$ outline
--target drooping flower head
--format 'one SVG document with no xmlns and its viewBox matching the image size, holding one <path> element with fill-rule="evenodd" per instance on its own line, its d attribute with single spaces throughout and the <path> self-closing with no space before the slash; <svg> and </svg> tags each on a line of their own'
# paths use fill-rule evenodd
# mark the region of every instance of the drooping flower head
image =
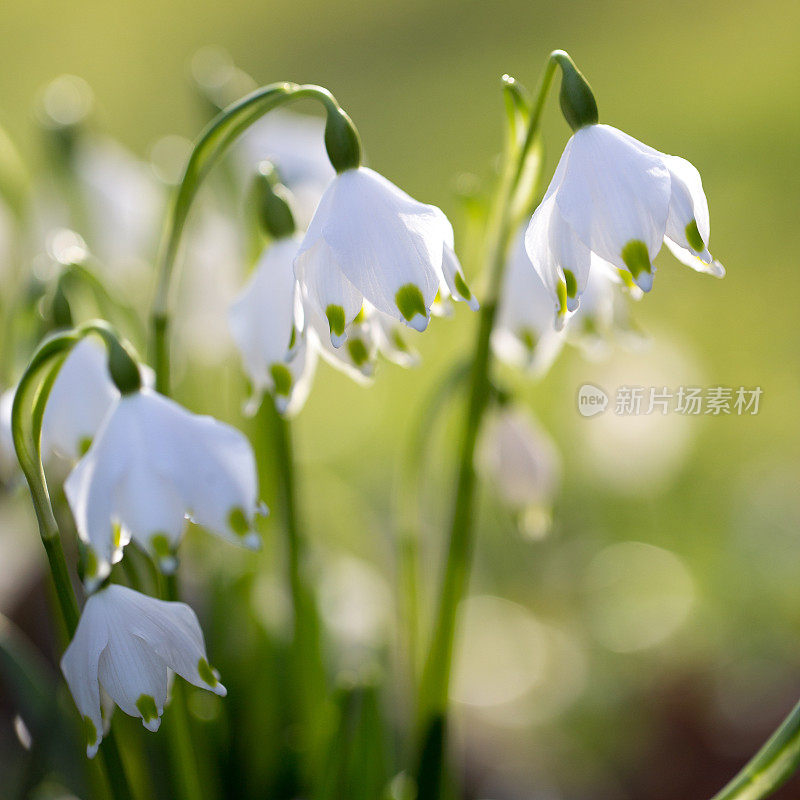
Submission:
<svg viewBox="0 0 800 800">
<path fill-rule="evenodd" d="M 664 242 L 681 261 L 694 269 L 721 277 L 725 270 L 708 252 L 710 229 L 708 206 L 698 171 L 686 160 L 658 152 L 611 126 L 591 123 L 578 128 L 566 146 L 541 205 L 536 209 L 526 234 L 526 248 L 555 305 L 560 325 L 568 313 L 576 311 L 591 270 L 603 266 L 626 273 L 645 293 L 653 287 L 654 260 Z"/>
<path fill-rule="evenodd" d="M 101 689 L 128 715 L 141 718 L 144 726 L 151 731 L 158 730 L 167 698 L 169 673 L 176 673 L 194 685 L 225 697 L 226 690 L 219 680 L 219 675 L 208 663 L 203 636 L 196 615 L 188 605 L 178 602 L 168 602 L 152 598 L 121 585 L 111 584 L 88 598 L 75 634 L 61 661 L 61 668 L 83 720 L 87 741 L 87 755 L 91 758 L 96 754 L 103 735 Z"/>
<path fill-rule="evenodd" d="M 231 307 L 228 315 L 230 328 L 257 396 L 268 390 L 274 397 L 277 408 L 282 413 L 296 413 L 305 402 L 312 382 L 317 360 L 316 349 L 304 328 L 304 316 L 299 287 L 294 275 L 293 262 L 301 240 L 299 234 L 278 239 L 265 248 L 248 283 Z"/>
<path fill-rule="evenodd" d="M 493 485 L 499 497 L 517 516 L 523 530 L 529 535 L 536 537 L 544 535 L 549 527 L 552 503 L 560 482 L 561 470 L 560 456 L 550 436 L 525 408 L 499 408 L 491 417 L 482 432 L 477 453 L 477 463 L 483 474 Z"/>
<path fill-rule="evenodd" d="M 492 343 L 494 350 L 500 359 L 514 366 L 525 368 L 538 376 L 547 370 L 563 347 L 564 333 L 555 329 L 553 322 L 553 304 L 548 290 L 531 263 L 525 248 L 525 232 L 523 228 L 518 234 L 513 244 L 506 268 L 500 294 L 497 318 L 492 335 Z"/>
<path fill-rule="evenodd" d="M 416 201 L 377 173 L 364 167 L 346 169 L 335 176 L 322 197 L 295 260 L 296 275 L 317 312 L 327 320 L 331 341 L 337 348 L 346 342 L 349 327 L 361 312 L 365 300 L 379 311 L 419 331 L 427 327 L 434 302 L 443 282 L 454 298 L 476 305 L 454 253 L 452 227 L 440 209 Z"/>
<path fill-rule="evenodd" d="M 133 538 L 157 557 L 165 570 L 175 566 L 174 551 L 184 532 L 187 517 L 220 537 L 252 548 L 260 543 L 252 525 L 258 509 L 256 465 L 252 449 L 246 437 L 237 430 L 210 417 L 192 414 L 171 400 L 146 387 L 138 391 L 122 394 L 113 404 L 91 446 L 66 479 L 64 487 L 81 539 L 87 544 L 90 557 L 86 572 L 87 584 L 94 585 L 108 574 L 111 564 L 120 559 L 124 545 Z"/>
</svg>

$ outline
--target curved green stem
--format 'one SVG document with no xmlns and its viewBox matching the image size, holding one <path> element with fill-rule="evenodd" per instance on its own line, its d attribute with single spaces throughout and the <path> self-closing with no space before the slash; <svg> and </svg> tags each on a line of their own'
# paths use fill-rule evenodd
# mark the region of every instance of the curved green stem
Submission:
<svg viewBox="0 0 800 800">
<path fill-rule="evenodd" d="M 762 800 L 772 794 L 786 782 L 800 765 L 800 702 L 765 744 L 743 768 L 712 800 Z"/>
<path fill-rule="evenodd" d="M 41 429 L 47 399 L 58 372 L 70 349 L 84 336 L 92 332 L 111 335 L 110 329 L 99 323 L 90 323 L 85 326 L 47 339 L 37 350 L 18 385 L 12 409 L 12 434 L 16 453 L 30 490 L 40 534 L 46 553 L 59 605 L 69 638 L 73 637 L 79 621 L 80 613 L 65 558 L 59 530 L 52 507 L 41 457 Z M 100 752 L 113 797 L 119 800 L 132 800 L 132 794 L 113 732 L 104 737 Z M 30 422 L 30 429 L 26 430 L 25 420 Z"/>
<path fill-rule="evenodd" d="M 180 244 L 193 202 L 204 179 L 226 150 L 245 130 L 271 110 L 294 100 L 309 98 L 321 102 L 327 113 L 325 142 L 331 162 L 338 171 L 359 165 L 360 157 L 360 140 L 352 122 L 328 90 L 318 86 L 283 82 L 269 85 L 259 89 L 225 109 L 202 132 L 190 156 L 181 181 L 174 195 L 168 212 L 157 263 L 157 286 L 151 314 L 151 336 L 153 363 L 156 374 L 156 389 L 163 394 L 169 394 L 169 298 L 172 275 Z"/>
<path fill-rule="evenodd" d="M 455 629 L 458 606 L 466 594 L 471 568 L 474 543 L 475 483 L 474 458 L 478 434 L 491 392 L 490 376 L 492 363 L 490 345 L 510 242 L 526 210 L 519 208 L 515 200 L 527 173 L 528 157 L 539 134 L 542 112 L 555 72 L 559 50 L 548 58 L 537 96 L 532 108 L 525 136 L 517 147 L 512 141 L 508 150 L 489 231 L 487 254 L 489 276 L 486 296 L 482 303 L 469 382 L 469 394 L 461 441 L 454 503 L 447 556 L 432 641 L 423 672 L 420 693 L 420 721 L 421 753 L 417 800 L 432 800 L 439 797 L 443 769 L 445 725 L 453 655 Z"/>
</svg>

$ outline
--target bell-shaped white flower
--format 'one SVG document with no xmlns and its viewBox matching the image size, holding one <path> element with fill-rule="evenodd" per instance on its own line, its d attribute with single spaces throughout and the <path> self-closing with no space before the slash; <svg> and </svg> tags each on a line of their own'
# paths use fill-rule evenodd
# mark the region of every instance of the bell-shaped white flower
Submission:
<svg viewBox="0 0 800 800">
<path fill-rule="evenodd" d="M 175 568 L 174 551 L 182 536 L 186 517 L 226 540 L 257 548 L 260 541 L 252 526 L 257 511 L 257 476 L 253 451 L 246 437 L 234 428 L 206 416 L 193 415 L 173 401 L 147 388 L 117 398 L 86 454 L 67 477 L 64 488 L 80 535 L 91 555 L 86 568 L 86 581 L 92 586 L 108 574 L 111 564 L 120 559 L 124 545 L 132 538 L 156 555 L 165 569 Z"/>
<path fill-rule="evenodd" d="M 88 597 L 75 634 L 61 661 L 61 668 L 83 721 L 87 740 L 87 755 L 91 758 L 96 754 L 104 733 L 101 689 L 128 715 L 141 718 L 144 726 L 151 731 L 158 730 L 168 694 L 169 675 L 173 671 L 192 684 L 221 696 L 226 696 L 226 689 L 219 681 L 219 674 L 208 664 L 202 631 L 194 611 L 186 604 L 155 599 L 120 585 L 112 584 Z"/>
<path fill-rule="evenodd" d="M 95 337 L 85 337 L 73 347 L 63 364 L 52 387 L 44 414 L 42 428 L 42 450 L 74 462 L 86 452 L 109 410 L 119 397 L 119 393 L 108 372 L 106 350 Z"/>
<path fill-rule="evenodd" d="M 575 311 L 592 270 L 602 263 L 628 273 L 644 292 L 652 288 L 655 258 L 664 242 L 685 263 L 697 270 L 721 277 L 725 270 L 711 256 L 707 248 L 710 232 L 708 207 L 698 171 L 684 159 L 663 154 L 610 126 L 592 123 L 577 130 L 567 144 L 542 202 L 534 214 L 526 234 L 527 252 L 556 305 L 558 318 L 562 324 L 567 313 Z"/>
<path fill-rule="evenodd" d="M 231 307 L 228 316 L 231 332 L 243 359 L 244 364 L 257 396 L 266 391 L 272 393 L 280 413 L 296 414 L 305 402 L 312 382 L 316 364 L 316 348 L 308 341 L 303 328 L 304 323 L 300 291 L 294 273 L 293 262 L 301 240 L 300 236 L 291 236 L 277 240 L 265 249 L 249 281 Z"/>
<path fill-rule="evenodd" d="M 420 331 L 428 326 L 432 306 L 443 283 L 452 283 L 451 295 L 475 304 L 453 251 L 453 233 L 450 223 L 438 208 L 417 202 L 383 177 L 368 168 L 360 167 L 337 174 L 324 193 L 295 260 L 295 272 L 309 300 L 328 323 L 331 340 L 337 348 L 345 342 L 348 328 L 361 311 L 365 300 L 378 310 Z"/>
<path fill-rule="evenodd" d="M 524 531 L 531 536 L 538 537 L 544 535 L 549 527 L 551 507 L 560 482 L 561 461 L 554 442 L 528 411 L 518 408 L 501 408 L 490 416 L 482 432 L 476 456 L 477 464 L 482 474 L 493 486 L 501 500 L 516 514 Z"/>
<path fill-rule="evenodd" d="M 532 264 L 525 247 L 525 232 L 523 228 L 514 241 L 504 275 L 499 301 L 497 319 L 492 335 L 492 347 L 500 359 L 514 366 L 527 369 L 539 376 L 548 369 L 561 350 L 564 342 L 564 333 L 554 327 L 553 306 L 550 294 Z"/>
</svg>

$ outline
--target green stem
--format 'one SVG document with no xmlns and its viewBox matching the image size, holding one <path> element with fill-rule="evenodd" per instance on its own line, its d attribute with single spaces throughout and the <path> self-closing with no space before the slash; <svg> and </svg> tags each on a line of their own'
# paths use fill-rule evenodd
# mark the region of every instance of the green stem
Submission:
<svg viewBox="0 0 800 800">
<path fill-rule="evenodd" d="M 425 765 L 424 788 L 420 787 L 419 800 L 438 797 L 443 766 L 444 742 L 431 742 L 431 736 L 444 737 L 449 688 L 452 666 L 457 609 L 467 591 L 474 547 L 475 483 L 474 457 L 477 439 L 490 394 L 490 376 L 492 363 L 490 341 L 495 321 L 510 240 L 520 222 L 520 210 L 515 209 L 515 198 L 526 171 L 526 161 L 540 130 L 541 116 L 557 63 L 557 51 L 548 59 L 528 123 L 526 134 L 520 145 L 509 150 L 489 230 L 487 257 L 489 276 L 486 299 L 482 303 L 470 377 L 468 402 L 461 440 L 456 489 L 447 556 L 432 641 L 423 673 L 420 691 L 420 736 Z M 440 753 L 432 773 L 426 754 Z"/>
<path fill-rule="evenodd" d="M 194 200 L 204 179 L 228 148 L 245 130 L 271 110 L 294 100 L 311 98 L 321 103 L 327 112 L 325 142 L 332 162 L 336 168 L 356 166 L 360 157 L 359 138 L 354 126 L 330 92 L 322 87 L 283 82 L 269 85 L 255 91 L 222 111 L 201 133 L 187 163 L 183 177 L 173 197 L 168 213 L 157 261 L 157 285 L 151 313 L 151 337 L 153 361 L 156 373 L 156 389 L 163 394 L 169 394 L 169 330 L 170 322 L 169 305 L 172 276 L 182 237 Z"/>
<path fill-rule="evenodd" d="M 800 764 L 800 704 L 798 704 L 765 744 L 743 768 L 712 800 L 762 800 L 772 794 L 790 778 Z"/>
<path fill-rule="evenodd" d="M 319 643 L 320 637 L 319 622 L 315 600 L 307 578 L 307 562 L 306 541 L 298 518 L 297 490 L 290 422 L 275 410 L 274 417 L 274 435 L 275 455 L 278 466 L 278 479 L 281 496 L 280 508 L 286 533 L 288 578 L 294 613 L 293 648 L 294 673 L 296 680 L 296 702 L 301 715 L 301 728 L 309 778 L 315 775 L 325 732 L 326 681 Z"/>
</svg>

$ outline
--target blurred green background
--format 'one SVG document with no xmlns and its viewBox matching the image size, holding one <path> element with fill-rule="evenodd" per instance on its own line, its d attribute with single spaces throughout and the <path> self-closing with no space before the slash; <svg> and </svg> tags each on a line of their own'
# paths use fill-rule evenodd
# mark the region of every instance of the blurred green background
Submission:
<svg viewBox="0 0 800 800">
<path fill-rule="evenodd" d="M 458 757 L 475 798 L 680 798 L 709 796 L 731 776 L 800 697 L 800 474 L 798 272 L 800 81 L 800 5 L 795 2 L 525 2 L 405 0 L 210 3 L 205 0 L 4 4 L 0 34 L 0 120 L 32 163 L 41 155 L 32 109 L 41 86 L 64 71 L 86 78 L 97 96 L 96 124 L 144 158 L 155 139 L 174 133 L 193 138 L 203 121 L 188 81 L 188 61 L 199 46 L 219 44 L 260 83 L 283 80 L 321 83 L 331 89 L 359 126 L 371 165 L 416 197 L 440 205 L 460 227 L 453 182 L 464 171 L 488 177 L 503 133 L 499 75 L 510 73 L 532 89 L 550 49 L 567 49 L 593 84 L 603 120 L 666 152 L 685 156 L 700 169 L 711 208 L 713 252 L 729 269 L 723 282 L 694 274 L 663 253 L 654 291 L 632 313 L 652 341 L 645 350 L 615 350 L 608 360 L 590 364 L 570 349 L 538 385 L 502 370 L 549 431 L 563 457 L 564 477 L 549 536 L 535 542 L 520 535 L 487 489 L 483 493 L 469 632 L 457 683 Z M 413 415 L 446 369 L 470 349 L 475 318 L 461 307 L 453 320 L 438 321 L 417 341 L 423 366 L 410 371 L 384 364 L 373 387 L 364 390 L 324 365 L 296 426 L 306 519 L 319 560 L 365 570 L 365 590 L 391 590 L 394 558 L 391 508 L 397 465 Z M 583 419 L 575 409 L 576 390 L 589 380 L 612 392 L 620 385 L 761 386 L 763 395 L 758 416 Z M 194 411 L 213 411 L 242 426 L 238 359 L 222 367 L 190 371 L 176 393 Z M 425 547 L 438 557 L 453 482 L 452 453 L 437 445 L 427 468 Z M 569 132 L 552 97 L 544 126 L 548 178 Z M 3 577 L 0 611 L 38 625 L 26 605 L 34 590 Z M 25 531 L 42 566 L 24 498 L 3 503 L 2 536 Z M 13 759 L 17 746 L 8 727 L 14 699 L 4 695 L 0 759 Z M 201 388 L 224 368 L 228 389 L 217 397 Z M 6 546 L 0 572 L 12 572 L 18 552 Z M 269 526 L 265 565 L 277 549 Z M 452 424 L 442 432 L 440 444 L 453 444 Z M 272 589 L 261 586 L 261 602 L 269 607 Z M 438 575 L 433 557 L 426 578 Z"/>
</svg>

